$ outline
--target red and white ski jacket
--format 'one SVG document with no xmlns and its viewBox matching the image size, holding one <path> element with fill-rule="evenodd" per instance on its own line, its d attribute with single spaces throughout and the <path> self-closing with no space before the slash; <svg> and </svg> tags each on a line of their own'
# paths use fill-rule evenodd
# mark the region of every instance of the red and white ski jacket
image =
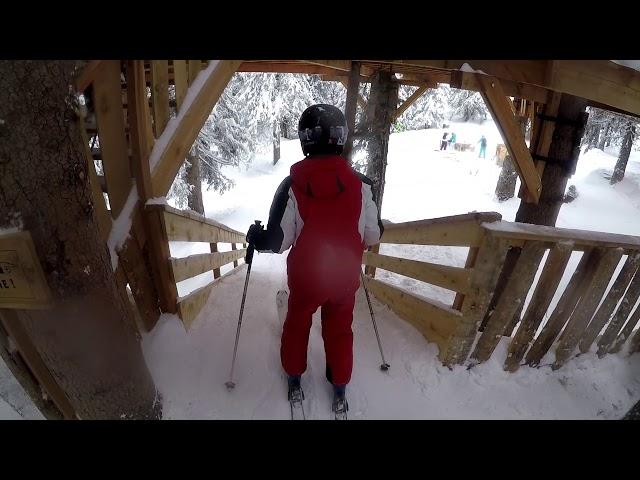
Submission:
<svg viewBox="0 0 640 480">
<path fill-rule="evenodd" d="M 372 190 L 373 182 L 365 176 L 353 170 L 343 157 L 335 155 L 309 157 L 293 165 L 288 176 L 280 184 L 274 196 L 269 215 L 266 237 L 260 251 L 271 251 L 275 253 L 282 253 L 306 238 L 314 235 L 318 237 L 311 242 L 352 244 L 357 232 L 359 252 L 378 243 L 384 230 Z"/>
</svg>

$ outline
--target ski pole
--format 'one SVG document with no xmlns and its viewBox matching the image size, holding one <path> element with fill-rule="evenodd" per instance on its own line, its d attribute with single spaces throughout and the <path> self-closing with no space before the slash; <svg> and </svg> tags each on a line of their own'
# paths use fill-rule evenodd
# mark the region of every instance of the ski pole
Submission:
<svg viewBox="0 0 640 480">
<path fill-rule="evenodd" d="M 246 296 L 247 290 L 255 247 L 252 243 L 249 243 L 245 257 L 245 262 L 248 266 L 247 272 L 245 280 L 237 329 L 236 333 L 234 350 L 229 379 L 225 384 L 228 390 L 232 390 L 235 386 L 233 379 L 233 375 L 236 358 L 238 344 Z M 259 220 L 255 220 L 255 225 L 260 226 L 261 222 Z"/>
<path fill-rule="evenodd" d="M 366 286 L 364 274 L 361 270 L 361 278 L 363 287 L 367 300 L 370 313 L 380 352 L 382 359 L 382 363 L 380 367 L 381 371 L 387 371 L 390 366 L 385 360 L 380 338 L 378 331 L 372 306 L 368 290 Z"/>
</svg>

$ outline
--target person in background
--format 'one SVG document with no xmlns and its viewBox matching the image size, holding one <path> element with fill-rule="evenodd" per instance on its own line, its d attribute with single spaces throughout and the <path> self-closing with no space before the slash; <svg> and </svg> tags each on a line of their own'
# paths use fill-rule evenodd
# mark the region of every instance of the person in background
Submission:
<svg viewBox="0 0 640 480">
<path fill-rule="evenodd" d="M 486 149 L 487 143 L 486 136 L 482 135 L 480 140 L 479 141 L 480 147 L 479 154 L 478 158 L 486 158 Z"/>
<path fill-rule="evenodd" d="M 456 140 L 457 138 L 455 132 L 452 132 L 449 138 L 449 146 L 453 149 L 455 149 Z"/>
<path fill-rule="evenodd" d="M 446 150 L 447 146 L 447 137 L 448 133 L 444 131 L 443 136 L 441 141 L 440 150 Z"/>
</svg>

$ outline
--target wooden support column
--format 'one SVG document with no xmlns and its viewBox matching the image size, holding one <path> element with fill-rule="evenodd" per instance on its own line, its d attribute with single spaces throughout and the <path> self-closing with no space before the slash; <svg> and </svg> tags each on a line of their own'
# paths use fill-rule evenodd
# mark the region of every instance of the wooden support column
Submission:
<svg viewBox="0 0 640 480">
<path fill-rule="evenodd" d="M 369 134 L 368 157 L 367 176 L 374 181 L 373 191 L 378 209 L 381 210 L 384 190 L 389 137 L 391 124 L 397 107 L 398 93 L 398 84 L 392 80 L 393 75 L 390 71 L 380 70 L 374 74 L 371 84 L 371 91 L 368 103 L 367 121 Z"/>
<path fill-rule="evenodd" d="M 351 161 L 351 154 L 353 146 L 353 135 L 355 132 L 355 121 L 357 108 L 357 104 L 359 97 L 360 73 L 360 62 L 352 62 L 351 69 L 347 86 L 347 92 L 345 110 L 345 115 L 347 126 L 349 133 L 343 151 L 343 155 L 347 160 Z"/>
<path fill-rule="evenodd" d="M 214 253 L 218 252 L 218 248 L 217 243 L 210 243 L 210 250 L 213 254 Z M 219 278 L 221 274 L 220 271 L 220 267 L 213 269 L 213 273 L 214 279 L 215 279 Z"/>
</svg>

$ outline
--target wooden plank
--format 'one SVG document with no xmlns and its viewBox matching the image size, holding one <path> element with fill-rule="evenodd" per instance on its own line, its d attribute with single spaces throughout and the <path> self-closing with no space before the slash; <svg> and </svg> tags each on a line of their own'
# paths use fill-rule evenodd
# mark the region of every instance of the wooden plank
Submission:
<svg viewBox="0 0 640 480">
<path fill-rule="evenodd" d="M 466 259 L 464 269 L 472 269 L 475 263 L 479 249 L 478 247 L 470 247 Z M 457 310 L 461 310 L 464 300 L 465 295 L 459 292 L 457 292 L 452 305 L 453 309 Z"/>
<path fill-rule="evenodd" d="M 375 277 L 376 268 L 372 266 L 365 266 L 365 274 L 371 276 L 372 278 L 376 278 Z M 376 254 L 378 254 L 380 250 L 380 243 L 377 243 L 369 248 L 369 252 Z"/>
<path fill-rule="evenodd" d="M 594 60 L 555 60 L 553 71 L 548 81 L 548 87 L 554 90 L 595 101 L 635 114 L 640 114 L 640 72 L 610 61 Z"/>
<path fill-rule="evenodd" d="M 244 257 L 247 249 L 235 250 L 225 252 L 219 252 L 199 254 L 181 258 L 171 258 L 170 261 L 176 283 L 184 280 L 211 270 L 218 269 L 222 266 L 232 262 L 237 263 L 237 259 Z"/>
<path fill-rule="evenodd" d="M 185 297 L 181 297 L 177 305 L 178 309 L 178 314 L 187 330 L 189 329 L 200 312 L 207 302 L 211 293 L 215 280 L 212 280 L 211 282 L 204 286 L 195 290 L 186 296 Z"/>
<path fill-rule="evenodd" d="M 100 183 L 96 172 L 95 163 L 92 157 L 86 132 L 83 119 L 80 116 L 79 121 L 80 132 L 83 144 L 85 148 L 85 154 L 88 164 L 89 181 L 91 187 L 93 208 L 96 214 L 99 229 L 102 240 L 106 243 L 109 237 L 113 221 L 106 206 L 106 202 L 100 187 Z"/>
<path fill-rule="evenodd" d="M 232 251 L 236 251 L 237 249 L 236 243 L 232 243 L 231 247 L 232 249 Z M 238 267 L 238 263 L 237 259 L 233 261 L 234 268 L 236 268 Z M 244 256 L 244 252 L 243 255 L 241 256 Z M 240 258 L 242 257 L 237 257 Z"/>
<path fill-rule="evenodd" d="M 604 301 L 589 324 L 582 337 L 579 344 L 580 352 L 585 353 L 589 351 L 592 344 L 600 333 L 612 315 L 616 306 L 628 287 L 640 264 L 640 251 L 628 256 L 623 267 L 619 273 Z"/>
<path fill-rule="evenodd" d="M 504 78 L 499 78 L 505 95 L 512 97 L 530 100 L 542 104 L 546 103 L 549 90 L 543 87 L 538 86 L 525 83 L 512 81 Z M 480 92 L 482 88 L 474 73 L 468 72 L 458 71 L 451 72 L 451 87 Z"/>
<path fill-rule="evenodd" d="M 304 63 L 297 61 L 293 62 L 279 61 L 243 61 L 238 68 L 238 72 L 262 72 L 285 73 L 332 75 L 341 74 L 346 77 L 348 74 L 346 72 L 322 65 Z"/>
<path fill-rule="evenodd" d="M 212 63 L 205 71 L 208 75 L 203 82 L 202 87 L 195 95 L 191 103 L 180 111 L 177 118 L 177 127 L 170 132 L 164 133 L 171 136 L 163 142 L 164 147 L 158 154 L 158 160 L 153 172 L 153 187 L 154 197 L 165 196 L 169 190 L 177 173 L 199 132 L 240 62 L 238 61 L 223 60 Z"/>
<path fill-rule="evenodd" d="M 462 317 L 443 352 L 441 351 L 440 359 L 446 365 L 461 364 L 466 360 L 476 336 L 478 328 L 485 315 L 498 279 L 510 242 L 486 234 L 481 243 L 470 279 L 470 288 L 461 308 Z"/>
<path fill-rule="evenodd" d="M 616 350 L 614 343 L 619 344 L 619 341 L 615 338 L 621 339 L 618 335 L 634 305 L 640 295 L 640 269 L 635 274 L 617 310 L 602 336 L 598 341 L 598 349 L 597 354 L 601 357 L 608 353 L 614 353 Z"/>
<path fill-rule="evenodd" d="M 475 213 L 393 224 L 385 224 L 385 229 L 380 243 L 412 244 L 450 246 L 478 246 L 483 233 L 480 223 L 500 220 L 501 215 L 493 212 Z"/>
<path fill-rule="evenodd" d="M 613 346 L 609 351 L 609 353 L 616 353 L 620 351 L 625 343 L 630 338 L 633 331 L 640 319 L 640 308 L 637 308 L 633 314 L 629 319 L 624 327 L 618 336 Z M 637 333 L 632 341 L 632 344 L 630 349 L 630 353 L 633 353 L 637 347 L 637 340 L 638 335 Z"/>
<path fill-rule="evenodd" d="M 544 245 L 539 242 L 527 242 L 524 246 L 508 282 L 497 303 L 495 309 L 480 338 L 472 355 L 476 362 L 484 362 L 490 357 L 498 343 L 507 325 L 515 315 L 518 308 L 524 301 L 535 277 L 540 262 L 545 251 Z"/>
<path fill-rule="evenodd" d="M 82 70 L 75 80 L 76 90 L 81 93 L 88 88 L 91 83 L 102 74 L 101 68 L 104 61 L 102 60 L 91 60 Z"/>
<path fill-rule="evenodd" d="M 203 222 L 169 212 L 165 212 L 165 220 L 168 238 L 171 241 L 179 241 L 202 242 L 212 243 L 219 242 L 226 242 L 231 243 L 236 242 L 240 243 L 245 239 L 245 235 L 239 232 L 236 232 Z"/>
<path fill-rule="evenodd" d="M 535 204 L 538 201 L 542 187 L 541 180 L 526 144 L 522 131 L 513 114 L 507 97 L 504 92 L 498 79 L 477 73 L 477 78 L 482 87 L 482 94 L 486 104 L 499 130 L 512 159 L 515 167 L 521 180 L 535 199 Z"/>
<path fill-rule="evenodd" d="M 157 291 L 150 273 L 147 269 L 145 258 L 136 238 L 130 237 L 126 242 L 122 249 L 118 252 L 119 262 L 116 276 L 124 275 L 130 287 L 140 317 L 145 331 L 151 331 L 159 319 L 160 311 Z"/>
<path fill-rule="evenodd" d="M 368 289 L 376 298 L 390 307 L 396 314 L 416 328 L 427 340 L 437 343 L 441 351 L 445 347 L 448 338 L 455 329 L 457 323 L 461 318 L 461 313 L 446 306 L 412 294 L 402 289 L 381 281 L 365 276 L 365 282 Z"/>
<path fill-rule="evenodd" d="M 470 269 L 449 266 L 382 255 L 370 252 L 365 252 L 363 256 L 363 262 L 364 264 L 376 267 L 448 289 L 459 292 L 467 293 L 469 286 Z"/>
<path fill-rule="evenodd" d="M 505 363 L 505 369 L 512 372 L 517 370 L 524 355 L 530 345 L 537 330 L 545 315 L 558 287 L 573 250 L 573 244 L 569 242 L 559 242 L 550 249 L 546 262 L 527 309 L 514 338 L 510 345 Z"/>
<path fill-rule="evenodd" d="M 552 368 L 557 369 L 561 366 L 570 358 L 604 294 L 610 280 L 622 256 L 623 252 L 623 248 L 616 248 L 605 251 L 586 287 L 586 289 L 560 337 L 558 345 L 555 352 L 555 361 Z"/>
<path fill-rule="evenodd" d="M 590 278 L 598 263 L 602 253 L 601 249 L 595 249 L 584 253 L 577 267 L 551 316 L 538 337 L 531 347 L 526 356 L 526 361 L 529 366 L 537 366 L 551 346 L 569 318 L 589 282 Z"/>
<path fill-rule="evenodd" d="M 200 72 L 201 70 L 202 64 L 200 60 L 188 60 L 188 82 L 189 86 L 191 86 Z"/>
<path fill-rule="evenodd" d="M 158 293 L 160 308 L 163 312 L 176 313 L 177 309 L 177 301 L 178 297 L 176 283 L 171 266 L 170 259 L 171 255 L 167 235 L 167 227 L 163 213 L 156 210 L 145 210 L 145 224 L 148 235 L 149 256 L 155 285 Z"/>
<path fill-rule="evenodd" d="M 101 153 L 111 209 L 111 214 L 115 219 L 119 215 L 127 199 L 132 187 L 132 180 L 121 99 L 121 69 L 119 60 L 104 60 L 101 69 L 101 74 L 93 81 L 93 95 Z"/>
<path fill-rule="evenodd" d="M 176 103 L 178 111 L 181 107 L 188 88 L 188 78 L 187 65 L 186 60 L 173 60 L 174 70 L 174 82 L 176 99 Z"/>
<path fill-rule="evenodd" d="M 127 61 L 127 91 L 129 108 L 128 113 L 128 119 L 130 126 L 130 141 L 132 153 L 132 169 L 136 180 L 139 198 L 144 202 L 154 197 L 149 162 L 149 156 L 153 146 L 153 136 L 151 130 L 151 121 L 147 98 L 146 84 L 144 80 L 144 62 L 140 60 Z"/>
<path fill-rule="evenodd" d="M 427 88 L 426 86 L 421 86 L 411 95 L 403 102 L 401 106 L 397 108 L 393 116 L 393 122 L 398 118 L 416 101 L 426 92 Z"/>
<path fill-rule="evenodd" d="M 75 419 L 76 415 L 75 410 L 68 397 L 49 370 L 30 338 L 27 331 L 23 326 L 18 312 L 12 310 L 4 309 L 0 318 L 4 328 L 17 346 L 21 356 L 32 373 L 48 396 L 63 414 L 65 419 Z"/>
<path fill-rule="evenodd" d="M 168 79 L 168 60 L 153 60 L 151 63 L 151 84 L 154 126 L 154 134 L 156 138 L 159 138 L 166 126 L 169 120 L 169 102 Z"/>
<path fill-rule="evenodd" d="M 602 232 L 562 228 L 514 222 L 500 221 L 482 224 L 482 227 L 486 229 L 496 236 L 509 239 L 531 240 L 555 242 L 564 241 L 571 241 L 575 243 L 576 247 L 620 247 L 633 250 L 640 250 L 640 237 Z"/>
</svg>

